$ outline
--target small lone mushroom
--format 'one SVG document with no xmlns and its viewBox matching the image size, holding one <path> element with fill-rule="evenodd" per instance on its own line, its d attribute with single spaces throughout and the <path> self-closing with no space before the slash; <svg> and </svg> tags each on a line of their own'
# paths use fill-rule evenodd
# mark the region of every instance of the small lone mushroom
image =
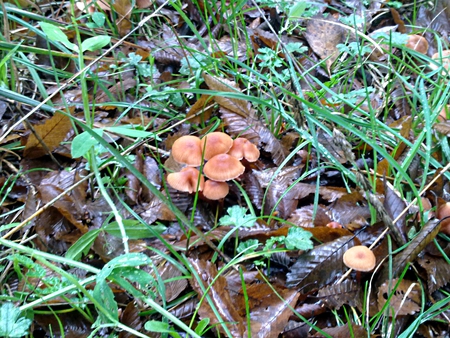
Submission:
<svg viewBox="0 0 450 338">
<path fill-rule="evenodd" d="M 376 258 L 373 252 L 366 246 L 359 245 L 351 248 L 346 251 L 343 256 L 343 261 L 346 266 L 357 271 L 367 272 L 373 270 L 376 264 Z"/>
<path fill-rule="evenodd" d="M 428 41 L 423 37 L 419 35 L 409 35 L 406 45 L 406 47 L 415 51 L 422 54 L 427 54 L 427 53 L 429 46 Z"/>
<path fill-rule="evenodd" d="M 450 216 L 450 202 L 446 202 L 439 207 L 436 213 L 437 219 L 441 220 L 440 225 L 440 229 L 439 231 L 447 235 L 450 235 L 450 218 L 443 219 Z"/>
<path fill-rule="evenodd" d="M 190 167 L 185 167 L 179 172 L 174 173 L 170 173 L 167 177 L 167 183 L 173 188 L 179 191 L 193 193 L 197 191 L 197 185 L 199 191 L 202 191 L 204 187 L 204 178 L 196 168 Z M 199 176 L 200 178 L 200 182 L 198 185 Z"/>
</svg>

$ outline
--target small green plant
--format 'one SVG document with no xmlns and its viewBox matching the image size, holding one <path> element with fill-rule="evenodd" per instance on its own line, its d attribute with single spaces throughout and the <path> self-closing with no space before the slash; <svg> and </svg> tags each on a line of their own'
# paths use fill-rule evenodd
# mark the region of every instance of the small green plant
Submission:
<svg viewBox="0 0 450 338">
<path fill-rule="evenodd" d="M 95 51 L 102 48 L 110 43 L 111 38 L 109 36 L 101 35 L 95 36 L 84 40 L 80 47 L 74 43 L 70 42 L 66 34 L 57 26 L 44 22 L 40 22 L 40 26 L 51 42 L 60 42 L 67 48 L 75 52 L 83 53 L 87 51 Z"/>
<path fill-rule="evenodd" d="M 24 317 L 21 315 L 21 311 L 14 304 L 10 302 L 6 302 L 1 305 L 0 310 L 0 337 L 11 338 L 19 338 L 25 336 L 29 331 L 32 320 Z"/>
</svg>

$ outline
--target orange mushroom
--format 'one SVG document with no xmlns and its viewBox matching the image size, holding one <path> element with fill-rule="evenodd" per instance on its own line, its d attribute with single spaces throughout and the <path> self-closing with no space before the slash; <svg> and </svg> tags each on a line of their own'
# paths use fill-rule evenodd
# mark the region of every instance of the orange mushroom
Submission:
<svg viewBox="0 0 450 338">
<path fill-rule="evenodd" d="M 204 186 L 203 191 L 203 195 L 210 200 L 218 200 L 223 198 L 227 196 L 229 192 L 229 187 L 227 183 L 225 182 L 219 182 L 212 180 L 206 180 Z"/>
<path fill-rule="evenodd" d="M 202 154 L 201 141 L 199 137 L 193 136 L 187 135 L 189 136 L 183 136 L 176 140 L 173 144 L 171 152 L 173 157 L 176 162 L 188 165 L 189 166 L 200 166 L 202 162 Z"/>
<path fill-rule="evenodd" d="M 450 215 L 450 202 L 446 202 L 439 207 L 436 213 L 437 219 L 441 220 L 440 227 L 440 232 L 441 232 L 447 235 L 450 235 L 450 218 L 444 219 L 445 217 L 449 217 Z"/>
<path fill-rule="evenodd" d="M 228 154 L 240 160 L 244 158 L 249 162 L 254 162 L 258 160 L 260 153 L 257 147 L 252 143 L 248 140 L 244 138 L 236 138 L 233 142 L 232 148 L 228 151 Z"/>
<path fill-rule="evenodd" d="M 429 46 L 428 41 L 423 37 L 419 35 L 409 35 L 406 45 L 406 47 L 415 51 L 422 54 L 427 54 L 427 53 Z"/>
<path fill-rule="evenodd" d="M 220 154 L 213 157 L 204 165 L 203 170 L 204 175 L 210 179 L 219 182 L 224 182 L 236 178 L 242 174 L 245 170 L 245 168 L 238 159 L 230 155 L 226 154 Z"/>
<path fill-rule="evenodd" d="M 233 141 L 230 136 L 222 132 L 214 132 L 204 136 L 201 140 L 201 150 L 204 151 L 204 156 L 205 160 L 209 160 L 216 155 L 220 154 L 224 154 L 228 152 L 233 145 Z"/>
<path fill-rule="evenodd" d="M 174 173 L 170 173 L 167 177 L 167 183 L 173 188 L 179 191 L 193 193 L 197 191 L 197 185 L 199 191 L 202 191 L 204 187 L 204 178 L 196 168 L 190 167 L 185 167 L 179 172 Z M 200 182 L 198 181 L 200 177 Z"/>
<path fill-rule="evenodd" d="M 365 272 L 372 271 L 376 264 L 376 258 L 373 252 L 366 246 L 359 245 L 351 248 L 346 251 L 343 256 L 343 261 L 346 266 L 357 271 L 361 271 Z"/>
<path fill-rule="evenodd" d="M 442 75 L 445 75 L 448 71 L 450 67 L 450 50 L 444 50 L 441 52 L 435 53 L 432 57 L 433 60 L 436 60 L 429 63 L 429 67 L 434 70 L 438 69 L 439 67 L 440 66 L 435 63 L 441 64 L 442 66 L 446 71 L 442 70 Z"/>
</svg>

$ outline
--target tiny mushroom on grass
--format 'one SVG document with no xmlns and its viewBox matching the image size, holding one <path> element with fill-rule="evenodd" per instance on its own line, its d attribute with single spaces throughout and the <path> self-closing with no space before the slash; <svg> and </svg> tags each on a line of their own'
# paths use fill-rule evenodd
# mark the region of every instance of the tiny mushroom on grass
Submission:
<svg viewBox="0 0 450 338">
<path fill-rule="evenodd" d="M 229 187 L 227 183 L 225 182 L 219 182 L 211 180 L 206 180 L 204 186 L 203 191 L 203 195 L 210 200 L 218 200 L 223 198 L 227 196 L 229 192 Z"/>
<path fill-rule="evenodd" d="M 441 220 L 440 225 L 440 232 L 441 232 L 447 235 L 450 235 L 450 206 L 450 202 L 446 202 L 439 207 L 436 213 L 437 219 Z M 449 218 L 445 218 L 448 217 L 449 217 Z"/>
<path fill-rule="evenodd" d="M 202 156 L 201 141 L 199 137 L 193 136 L 187 135 L 189 136 L 183 136 L 176 140 L 173 145 L 171 152 L 173 157 L 176 162 L 184 164 L 195 167 L 201 165 L 202 161 Z"/>
<path fill-rule="evenodd" d="M 419 35 L 410 35 L 407 40 L 406 47 L 415 51 L 422 54 L 426 54 L 428 50 L 429 46 L 428 41 L 423 37 Z"/>
<path fill-rule="evenodd" d="M 442 65 L 442 66 L 445 70 L 442 71 L 441 74 L 444 75 L 448 72 L 450 65 L 450 50 L 443 50 L 443 51 L 436 53 L 432 56 L 432 60 L 429 64 L 429 67 L 434 70 L 437 70 L 440 66 L 438 65 Z"/>
<path fill-rule="evenodd" d="M 254 162 L 258 160 L 260 153 L 257 147 L 252 143 L 248 140 L 244 138 L 236 138 L 233 142 L 232 148 L 228 151 L 228 154 L 240 160 L 244 158 L 249 162 Z"/>
<path fill-rule="evenodd" d="M 190 167 L 185 167 L 179 172 L 174 173 L 170 173 L 167 177 L 167 183 L 173 188 L 179 191 L 193 193 L 197 191 L 197 185 L 199 191 L 202 191 L 204 187 L 204 178 L 196 168 Z M 200 182 L 198 185 L 199 176 L 200 178 Z"/>
<path fill-rule="evenodd" d="M 343 261 L 346 266 L 356 271 L 368 272 L 373 270 L 376 264 L 376 258 L 373 252 L 369 248 L 365 246 L 359 245 L 360 246 L 355 246 L 349 249 L 344 253 L 343 257 Z"/>
<path fill-rule="evenodd" d="M 220 154 L 224 154 L 228 152 L 232 146 L 233 142 L 232 138 L 228 135 L 222 132 L 214 132 L 204 136 L 201 140 L 201 150 L 204 151 L 204 156 L 205 160 L 209 160 L 216 155 Z"/>
<path fill-rule="evenodd" d="M 241 175 L 245 170 L 245 168 L 238 159 L 230 155 L 226 154 L 220 154 L 213 157 L 204 165 L 203 170 L 204 175 L 210 179 L 219 182 L 223 182 L 234 179 Z"/>
</svg>

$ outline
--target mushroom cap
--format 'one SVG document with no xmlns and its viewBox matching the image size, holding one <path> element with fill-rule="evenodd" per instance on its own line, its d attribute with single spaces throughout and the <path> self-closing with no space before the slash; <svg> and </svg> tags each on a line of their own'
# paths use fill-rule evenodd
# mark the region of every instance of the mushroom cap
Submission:
<svg viewBox="0 0 450 338">
<path fill-rule="evenodd" d="M 407 47 L 422 54 L 426 54 L 428 50 L 429 46 L 428 41 L 423 37 L 419 35 L 410 35 L 407 40 L 406 47 Z"/>
<path fill-rule="evenodd" d="M 228 151 L 228 154 L 239 159 L 245 158 L 249 162 L 254 162 L 258 160 L 260 153 L 257 147 L 252 143 L 248 140 L 244 138 L 236 138 L 233 142 L 232 148 Z"/>
<path fill-rule="evenodd" d="M 228 135 L 222 132 L 215 132 L 205 135 L 201 140 L 201 150 L 204 151 L 204 156 L 205 160 L 209 160 L 216 155 L 220 154 L 224 154 L 228 152 L 232 146 L 233 142 L 232 138 Z"/>
<path fill-rule="evenodd" d="M 434 70 L 438 69 L 439 67 L 436 63 L 436 62 L 441 63 L 444 69 L 448 70 L 450 66 L 450 50 L 443 50 L 442 52 L 438 52 L 434 54 L 433 53 L 432 59 L 436 61 L 432 61 L 429 63 L 429 67 Z M 442 75 L 443 74 L 447 73 L 444 71 L 442 71 Z"/>
<path fill-rule="evenodd" d="M 206 180 L 204 186 L 203 191 L 203 195 L 210 200 L 218 200 L 223 198 L 227 196 L 229 192 L 229 187 L 227 183 L 225 182 L 219 182 L 212 180 Z"/>
<path fill-rule="evenodd" d="M 190 167 L 185 167 L 179 172 L 174 173 L 170 173 L 167 177 L 167 183 L 173 188 L 179 191 L 193 193 L 197 191 L 197 187 L 199 178 L 200 175 L 200 182 L 198 188 L 199 192 L 203 190 L 205 181 L 204 178 L 196 168 Z"/>
<path fill-rule="evenodd" d="M 442 204 L 438 209 L 436 213 L 437 219 L 441 220 L 440 225 L 440 232 L 441 232 L 445 234 L 450 235 L 450 218 L 448 219 L 443 219 L 446 217 L 450 216 L 450 201 L 446 203 Z"/>
<path fill-rule="evenodd" d="M 188 135 L 187 136 L 183 136 L 176 140 L 173 144 L 171 152 L 173 157 L 176 162 L 185 164 L 189 166 L 200 166 L 202 161 L 202 154 L 201 141 L 199 137 Z"/>
<path fill-rule="evenodd" d="M 373 270 L 376 264 L 376 258 L 373 252 L 369 248 L 365 246 L 359 245 L 360 246 L 355 246 L 349 249 L 344 253 L 343 257 L 343 261 L 346 266 L 357 271 L 363 271 L 365 272 Z"/>
<path fill-rule="evenodd" d="M 215 181 L 222 182 L 236 178 L 242 174 L 245 170 L 245 168 L 238 159 L 230 155 L 226 154 L 220 154 L 213 157 L 204 165 L 203 169 L 204 175 L 210 179 Z"/>
</svg>

